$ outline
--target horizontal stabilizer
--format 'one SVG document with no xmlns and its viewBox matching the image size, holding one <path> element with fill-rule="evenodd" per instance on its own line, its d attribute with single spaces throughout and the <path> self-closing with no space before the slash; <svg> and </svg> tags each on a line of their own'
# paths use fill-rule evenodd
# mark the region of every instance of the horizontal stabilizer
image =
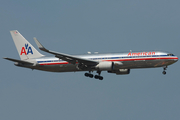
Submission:
<svg viewBox="0 0 180 120">
<path fill-rule="evenodd" d="M 5 57 L 4 59 L 9 60 L 15 62 L 26 64 L 33 64 L 33 63 L 21 60 L 14 59 Z"/>
</svg>

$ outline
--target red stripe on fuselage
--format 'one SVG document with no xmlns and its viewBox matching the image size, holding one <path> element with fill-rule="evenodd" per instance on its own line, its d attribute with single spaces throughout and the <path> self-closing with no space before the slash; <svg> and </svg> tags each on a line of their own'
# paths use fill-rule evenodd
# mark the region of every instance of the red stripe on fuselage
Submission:
<svg viewBox="0 0 180 120">
<path fill-rule="evenodd" d="M 52 65 L 65 64 L 70 64 L 67 62 L 60 62 L 58 63 L 40 63 L 40 65 Z"/>
</svg>

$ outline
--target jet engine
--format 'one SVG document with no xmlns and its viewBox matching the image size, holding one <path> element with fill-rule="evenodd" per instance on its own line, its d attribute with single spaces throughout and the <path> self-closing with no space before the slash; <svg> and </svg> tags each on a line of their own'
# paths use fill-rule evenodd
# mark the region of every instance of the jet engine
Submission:
<svg viewBox="0 0 180 120">
<path fill-rule="evenodd" d="M 109 71 L 107 70 L 112 70 L 113 68 L 113 62 L 100 62 L 99 64 L 95 66 L 95 68 L 101 71 L 105 70 Z"/>
<path fill-rule="evenodd" d="M 95 66 L 95 68 L 101 71 L 104 71 L 102 70 L 107 71 L 105 70 L 109 71 L 112 71 L 117 70 L 121 67 L 122 63 L 120 62 L 113 62 L 103 61 L 105 62 L 100 62 L 99 64 Z"/>
</svg>

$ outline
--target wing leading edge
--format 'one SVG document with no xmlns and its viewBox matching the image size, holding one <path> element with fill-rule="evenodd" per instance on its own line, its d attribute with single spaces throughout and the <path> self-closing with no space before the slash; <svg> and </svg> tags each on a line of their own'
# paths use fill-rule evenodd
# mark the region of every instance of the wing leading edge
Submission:
<svg viewBox="0 0 180 120">
<path fill-rule="evenodd" d="M 51 54 L 55 55 L 55 57 L 56 57 L 63 60 L 68 62 L 72 64 L 76 64 L 77 63 L 89 66 L 94 66 L 98 64 L 99 62 L 91 60 L 78 57 L 66 54 L 53 51 L 46 49 L 35 37 L 34 39 L 39 49 L 45 52 L 47 52 Z"/>
</svg>

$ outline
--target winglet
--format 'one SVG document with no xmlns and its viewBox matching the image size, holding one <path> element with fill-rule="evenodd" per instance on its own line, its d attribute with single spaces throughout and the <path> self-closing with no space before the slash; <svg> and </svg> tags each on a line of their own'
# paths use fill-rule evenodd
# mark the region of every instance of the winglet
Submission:
<svg viewBox="0 0 180 120">
<path fill-rule="evenodd" d="M 33 38 L 39 49 L 43 51 L 50 51 L 46 49 L 35 37 Z"/>
</svg>

